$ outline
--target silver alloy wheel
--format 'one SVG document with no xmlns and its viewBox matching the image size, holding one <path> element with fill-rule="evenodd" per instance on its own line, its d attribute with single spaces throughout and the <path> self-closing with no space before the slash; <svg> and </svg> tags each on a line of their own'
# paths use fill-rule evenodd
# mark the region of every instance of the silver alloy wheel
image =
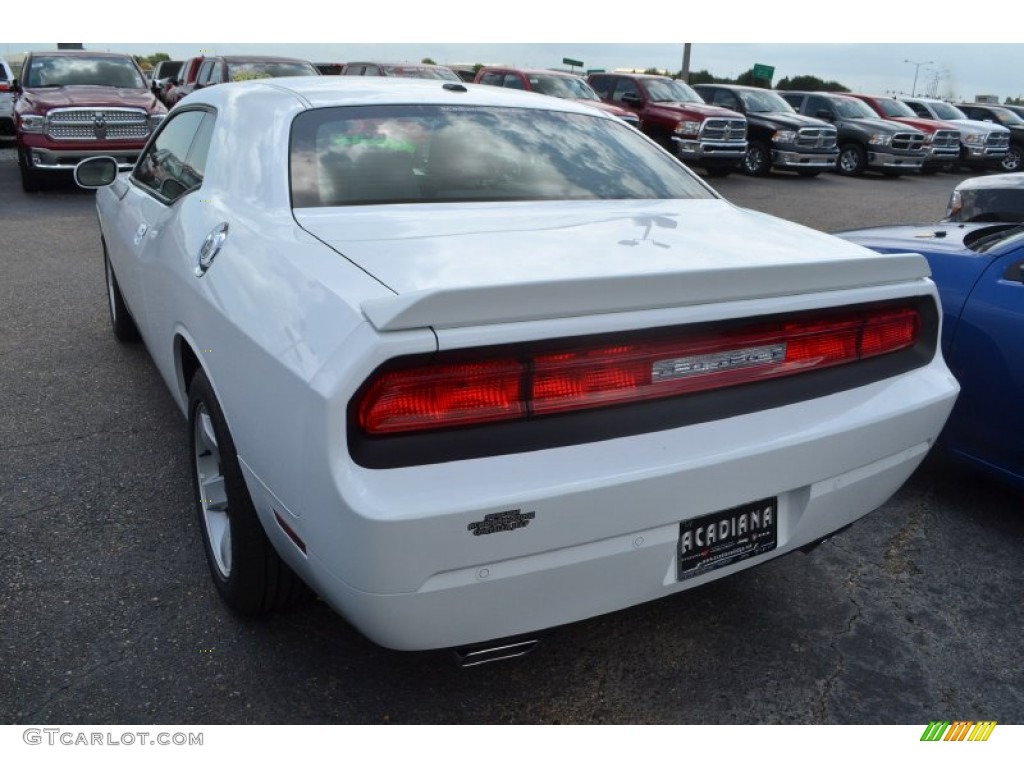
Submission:
<svg viewBox="0 0 1024 768">
<path fill-rule="evenodd" d="M 1002 161 L 1001 165 L 1003 172 L 1016 172 L 1021 170 L 1022 164 L 1022 153 L 1019 147 L 1015 145 L 1010 145 L 1007 153 Z"/>
<path fill-rule="evenodd" d="M 846 149 L 840 154 L 839 162 L 841 170 L 846 173 L 853 173 L 857 171 L 859 166 L 859 155 L 855 149 Z"/>
<path fill-rule="evenodd" d="M 770 160 L 764 147 L 761 143 L 754 142 L 749 145 L 743 162 L 745 171 L 750 175 L 761 175 L 766 173 Z"/>
<path fill-rule="evenodd" d="M 196 406 L 194 442 L 195 468 L 203 519 L 210 548 L 220 577 L 226 579 L 230 576 L 232 564 L 231 527 L 225 483 L 221 468 L 221 457 L 211 417 L 205 404 L 201 402 Z"/>
</svg>

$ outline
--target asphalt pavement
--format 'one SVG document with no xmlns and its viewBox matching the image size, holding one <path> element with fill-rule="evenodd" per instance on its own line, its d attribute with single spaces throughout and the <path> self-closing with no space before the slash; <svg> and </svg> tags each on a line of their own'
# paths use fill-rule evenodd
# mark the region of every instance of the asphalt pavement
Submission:
<svg viewBox="0 0 1024 768">
<path fill-rule="evenodd" d="M 220 604 L 208 575 L 191 497 L 185 425 L 142 345 L 119 345 L 110 333 L 93 196 L 64 183 L 36 195 L 22 193 L 12 151 L 0 149 L 0 563 L 0 723 L 127 724 L 162 723 L 872 723 L 921 724 L 950 718 L 1024 724 L 1023 598 L 1024 514 L 1021 494 L 932 456 L 891 502 L 809 554 L 795 554 L 678 596 L 552 631 L 524 660 L 458 670 L 444 652 L 401 654 L 376 647 L 320 602 L 254 622 L 236 619 Z M 846 179 L 836 176 L 714 179 L 714 185 L 733 201 L 828 231 L 883 223 L 938 220 L 958 174 L 931 177 Z"/>
</svg>

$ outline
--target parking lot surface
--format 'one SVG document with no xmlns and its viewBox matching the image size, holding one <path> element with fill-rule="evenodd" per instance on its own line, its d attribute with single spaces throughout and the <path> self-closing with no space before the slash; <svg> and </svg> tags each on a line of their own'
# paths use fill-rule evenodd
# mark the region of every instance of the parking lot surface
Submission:
<svg viewBox="0 0 1024 768">
<path fill-rule="evenodd" d="M 208 576 L 191 498 L 186 427 L 143 347 L 118 345 L 109 331 L 100 247 L 92 196 L 63 183 L 36 195 L 22 193 L 13 151 L 0 148 L 0 542 L 0 723 L 887 723 L 918 724 L 949 719 L 1024 723 L 1021 631 L 1024 626 L 1024 518 L 1021 495 L 933 456 L 885 506 L 809 554 L 796 554 L 678 596 L 555 630 L 524 660 L 458 670 L 444 652 L 404 654 L 376 648 L 320 602 L 258 621 L 239 621 L 221 605 Z M 852 179 L 836 176 L 715 179 L 713 185 L 732 201 L 826 231 L 888 223 L 937 221 L 959 173 L 929 177 Z"/>
</svg>

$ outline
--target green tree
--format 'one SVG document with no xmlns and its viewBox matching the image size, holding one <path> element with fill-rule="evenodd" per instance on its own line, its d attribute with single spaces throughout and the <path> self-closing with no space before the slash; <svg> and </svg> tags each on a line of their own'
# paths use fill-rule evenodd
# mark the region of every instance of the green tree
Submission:
<svg viewBox="0 0 1024 768">
<path fill-rule="evenodd" d="M 826 81 L 812 75 L 802 75 L 789 78 L 789 77 L 781 79 L 776 86 L 777 89 L 782 90 L 821 91 L 848 92 L 851 90 L 844 85 L 836 81 Z"/>
<path fill-rule="evenodd" d="M 436 65 L 436 63 L 433 59 L 429 57 L 426 57 L 421 60 L 422 65 L 423 64 L 432 65 Z"/>
<path fill-rule="evenodd" d="M 738 75 L 735 82 L 740 85 L 750 86 L 764 88 L 771 88 L 772 86 L 770 79 L 755 78 L 753 68 L 752 68 Z"/>
<path fill-rule="evenodd" d="M 723 82 L 723 80 L 715 76 L 705 69 L 690 73 L 687 81 L 690 85 L 707 84 L 711 84 Z M 681 70 L 676 76 L 679 79 L 683 79 Z"/>
</svg>

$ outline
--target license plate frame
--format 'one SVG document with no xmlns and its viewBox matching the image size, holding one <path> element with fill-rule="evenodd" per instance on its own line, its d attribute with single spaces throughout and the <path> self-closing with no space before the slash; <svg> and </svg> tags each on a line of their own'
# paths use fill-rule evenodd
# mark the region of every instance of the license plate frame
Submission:
<svg viewBox="0 0 1024 768">
<path fill-rule="evenodd" d="M 770 497 L 680 522 L 677 546 L 677 581 L 684 581 L 776 549 L 778 542 L 778 497 Z"/>
</svg>

